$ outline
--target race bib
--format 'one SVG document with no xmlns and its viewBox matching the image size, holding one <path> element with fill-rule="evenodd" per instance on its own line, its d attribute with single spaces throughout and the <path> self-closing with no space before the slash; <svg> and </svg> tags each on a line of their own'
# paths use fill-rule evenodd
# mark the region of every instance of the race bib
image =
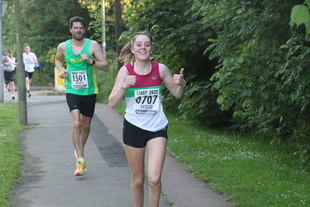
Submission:
<svg viewBox="0 0 310 207">
<path fill-rule="evenodd" d="M 157 113 L 159 108 L 160 102 L 160 91 L 158 88 L 152 89 L 146 89 L 136 90 L 134 96 L 135 94 L 135 98 L 134 109 L 135 113 L 141 115 L 153 115 Z"/>
<path fill-rule="evenodd" d="M 84 71 L 73 71 L 71 72 L 71 76 L 72 88 L 77 89 L 87 88 L 89 87 L 88 84 L 88 79 L 87 75 L 86 70 L 82 70 Z"/>
</svg>

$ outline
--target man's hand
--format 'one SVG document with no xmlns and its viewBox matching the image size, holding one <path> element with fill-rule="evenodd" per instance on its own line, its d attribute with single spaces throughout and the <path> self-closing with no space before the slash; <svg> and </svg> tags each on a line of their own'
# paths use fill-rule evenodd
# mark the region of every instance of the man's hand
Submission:
<svg viewBox="0 0 310 207">
<path fill-rule="evenodd" d="M 92 64 L 92 62 L 93 62 L 91 58 L 90 58 L 85 54 L 81 53 L 80 55 L 82 60 L 85 60 L 88 64 Z"/>
<path fill-rule="evenodd" d="M 67 71 L 64 67 L 61 71 L 60 69 L 60 73 L 59 77 L 63 79 L 66 79 L 67 77 Z"/>
</svg>

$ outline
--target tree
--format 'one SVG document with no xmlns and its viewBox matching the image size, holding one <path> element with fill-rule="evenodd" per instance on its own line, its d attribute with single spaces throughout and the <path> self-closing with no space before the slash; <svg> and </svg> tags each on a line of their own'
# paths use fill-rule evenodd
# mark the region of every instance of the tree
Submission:
<svg viewBox="0 0 310 207">
<path fill-rule="evenodd" d="M 69 19 L 77 14 L 83 17 L 88 22 L 91 20 L 88 14 L 88 10 L 81 7 L 77 0 L 61 0 L 55 1 L 33 0 L 21 0 L 21 21 L 22 27 L 23 43 L 31 46 L 31 50 L 36 53 L 41 64 L 40 72 L 40 76 L 34 76 L 34 83 L 41 81 L 44 82 L 50 82 L 54 80 L 54 62 L 49 62 L 49 60 L 53 58 L 46 56 L 50 54 L 49 49 L 55 49 L 59 43 L 68 39 L 71 37 L 68 26 Z M 10 1 L 9 13 L 5 21 L 5 37 L 4 42 L 5 48 L 12 47 L 14 48 L 15 41 L 13 15 L 14 17 L 13 6 Z M 86 34 L 90 37 L 91 32 Z"/>
<path fill-rule="evenodd" d="M 116 0 L 114 1 L 115 17 L 115 25 L 116 43 L 116 52 L 118 57 L 119 55 L 121 50 L 121 46 L 119 45 L 118 44 L 118 40 L 120 37 L 123 31 L 122 16 L 122 11 L 121 4 L 120 0 Z M 122 67 L 121 66 L 120 62 L 118 60 L 118 68 Z"/>
</svg>

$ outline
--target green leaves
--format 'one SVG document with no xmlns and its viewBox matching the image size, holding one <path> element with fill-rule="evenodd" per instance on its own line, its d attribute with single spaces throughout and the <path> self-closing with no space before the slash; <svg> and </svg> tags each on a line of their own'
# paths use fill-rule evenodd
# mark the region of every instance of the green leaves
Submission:
<svg viewBox="0 0 310 207">
<path fill-rule="evenodd" d="M 279 80 L 279 76 L 275 76 L 280 69 L 282 64 L 283 56 L 282 51 L 278 49 L 285 42 L 289 36 L 289 28 L 284 25 L 283 19 L 288 19 L 287 13 L 291 8 L 291 4 L 283 4 L 280 6 L 275 3 L 264 1 L 253 1 L 247 2 L 241 1 L 218 1 L 212 5 L 206 6 L 204 11 L 200 10 L 205 15 L 204 20 L 212 25 L 217 33 L 217 39 L 212 41 L 212 45 L 209 48 L 212 57 L 220 60 L 218 67 L 220 69 L 210 79 L 214 81 L 213 90 L 219 91 L 217 102 L 225 110 L 232 109 L 235 117 L 241 117 L 245 122 L 244 127 L 258 127 L 262 130 L 272 126 L 268 126 L 263 123 L 271 123 L 277 119 L 279 113 L 283 110 L 283 105 L 278 103 L 287 101 L 288 94 L 281 92 L 283 83 Z"/>
<path fill-rule="evenodd" d="M 303 5 L 297 5 L 292 8 L 292 9 L 290 17 L 293 22 L 298 26 L 302 24 L 307 24 L 310 20 L 310 16 L 308 7 L 307 7 Z"/>
<path fill-rule="evenodd" d="M 310 13 L 309 15 L 310 0 L 306 0 L 304 4 L 306 5 L 295 5 L 292 9 L 290 17 L 291 19 L 290 23 L 289 23 L 291 27 L 296 24 L 297 28 L 298 27 L 303 24 L 304 24 L 305 28 L 305 32 L 307 36 L 308 35 L 310 34 Z"/>
</svg>

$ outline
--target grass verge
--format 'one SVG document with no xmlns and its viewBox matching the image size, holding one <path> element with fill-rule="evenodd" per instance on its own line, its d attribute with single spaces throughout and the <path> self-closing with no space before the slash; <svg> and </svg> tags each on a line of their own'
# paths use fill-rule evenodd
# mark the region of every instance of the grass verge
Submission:
<svg viewBox="0 0 310 207">
<path fill-rule="evenodd" d="M 9 197 L 12 192 L 14 184 L 18 181 L 18 178 L 20 174 L 20 167 L 22 160 L 21 154 L 21 150 L 19 144 L 19 132 L 27 127 L 20 126 L 18 116 L 18 104 L 9 102 L 10 103 L 0 103 L 0 157 L 0 190 L 1 188 L 0 205 L 2 207 L 10 207 Z"/>
<path fill-rule="evenodd" d="M 176 115 L 169 115 L 169 137 L 168 147 L 177 158 L 178 160 L 187 164 L 191 172 L 203 181 L 207 183 L 217 191 L 225 194 L 240 207 L 269 207 L 278 207 L 293 206 L 295 207 L 310 206 L 310 173 L 294 165 L 295 159 L 289 143 L 284 143 L 276 142 L 270 139 L 253 135 L 239 136 L 221 131 L 217 131 L 197 126 L 195 123 L 188 120 L 179 119 Z"/>
</svg>

